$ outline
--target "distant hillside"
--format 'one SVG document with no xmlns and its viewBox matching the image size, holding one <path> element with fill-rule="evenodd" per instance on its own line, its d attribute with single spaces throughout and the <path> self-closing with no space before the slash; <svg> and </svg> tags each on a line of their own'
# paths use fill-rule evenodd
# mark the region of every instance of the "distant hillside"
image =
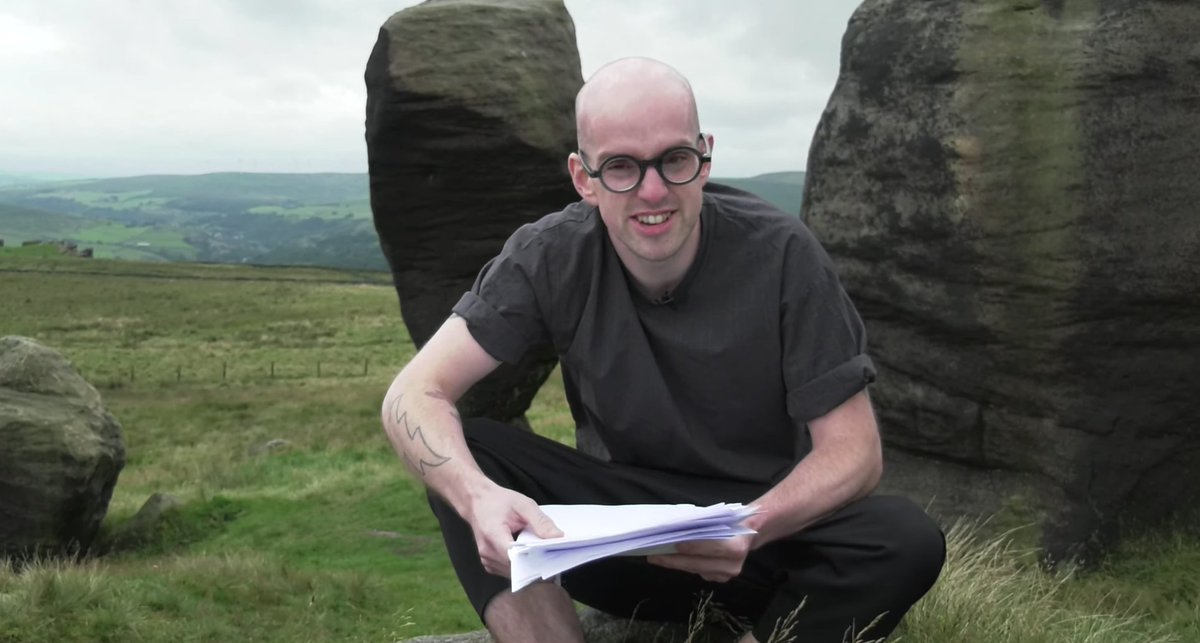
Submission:
<svg viewBox="0 0 1200 643">
<path fill-rule="evenodd" d="M 230 263 L 324 265 L 343 268 L 386 269 L 371 223 L 366 174 L 269 174 L 219 173 L 193 176 L 166 175 L 60 181 L 0 189 L 0 203 L 10 210 L 0 210 L 0 237 L 17 242 L 32 238 L 63 239 L 94 246 L 98 257 L 169 261 L 179 260 Z M 13 208 L 50 213 L 41 227 L 32 215 L 9 216 Z"/>
<path fill-rule="evenodd" d="M 0 173 L 0 188 L 5 187 L 26 186 L 41 182 L 56 181 L 79 178 L 80 177 L 57 174 L 33 173 Z"/>
<path fill-rule="evenodd" d="M 54 212 L 0 202 L 0 238 L 9 246 L 17 246 L 26 241 L 72 241 L 83 247 L 91 247 L 99 257 L 144 261 L 188 261 L 197 259 L 196 252 L 184 240 L 181 232 L 153 226 L 124 225 L 107 220 Z"/>
<path fill-rule="evenodd" d="M 726 184 L 755 194 L 779 207 L 783 211 L 796 216 L 800 215 L 803 193 L 803 186 L 805 173 L 801 171 L 763 174 L 748 178 L 712 178 L 713 181 Z"/>
<path fill-rule="evenodd" d="M 61 214 L 40 209 L 0 202 L 0 229 L 9 244 L 18 243 L 26 240 L 47 237 L 55 238 L 69 236 L 87 224 L 87 220 L 76 216 Z"/>
<path fill-rule="evenodd" d="M 366 174 L 283 174 L 217 173 L 196 176 L 162 175 L 29 183 L 5 186 L 0 180 L 0 235 L 10 246 L 32 239 L 72 241 L 95 249 L 96 257 L 157 261 L 192 261 L 278 265 L 306 265 L 386 271 L 371 218 L 368 179 Z M 799 214 L 804 172 L 779 172 L 747 178 L 717 178 L 713 180 L 756 193 L 791 214 Z"/>
</svg>

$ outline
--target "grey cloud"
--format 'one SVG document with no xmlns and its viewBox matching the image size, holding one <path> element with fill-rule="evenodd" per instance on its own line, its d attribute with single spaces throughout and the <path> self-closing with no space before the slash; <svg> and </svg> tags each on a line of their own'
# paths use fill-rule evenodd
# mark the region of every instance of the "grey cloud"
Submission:
<svg viewBox="0 0 1200 643">
<path fill-rule="evenodd" d="M 235 169 L 270 171 L 364 171 L 362 72 L 379 28 L 388 17 L 416 0 L 204 0 L 156 2 L 141 0 L 8 0 L 0 12 L 43 26 L 64 38 L 66 49 L 0 61 L 0 93 L 6 100 L 0 115 L 0 171 L 56 171 L 57 167 L 93 167 L 88 173 L 196 172 Z M 733 2 L 713 0 L 566 0 L 575 21 L 585 76 L 605 61 L 625 55 L 650 55 L 674 64 L 693 80 L 706 128 L 718 130 L 720 169 L 726 176 L 802 168 L 812 129 L 794 123 L 816 122 L 837 72 L 838 41 L 853 5 L 847 0 L 813 3 L 776 0 Z"/>
</svg>

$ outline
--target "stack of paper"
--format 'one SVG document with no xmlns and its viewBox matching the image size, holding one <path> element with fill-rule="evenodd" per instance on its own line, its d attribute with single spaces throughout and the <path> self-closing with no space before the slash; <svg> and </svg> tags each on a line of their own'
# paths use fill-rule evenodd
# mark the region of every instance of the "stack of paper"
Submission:
<svg viewBox="0 0 1200 643">
<path fill-rule="evenodd" d="M 736 503 L 722 503 L 706 507 L 691 505 L 544 505 L 539 508 L 563 531 L 564 537 L 541 539 L 527 529 L 520 534 L 508 550 L 511 567 L 512 591 L 517 591 L 535 581 L 552 578 L 579 565 L 613 555 L 644 555 L 673 552 L 673 544 L 686 541 L 724 539 L 755 532 L 740 525 L 742 520 L 757 512 L 756 508 Z"/>
</svg>

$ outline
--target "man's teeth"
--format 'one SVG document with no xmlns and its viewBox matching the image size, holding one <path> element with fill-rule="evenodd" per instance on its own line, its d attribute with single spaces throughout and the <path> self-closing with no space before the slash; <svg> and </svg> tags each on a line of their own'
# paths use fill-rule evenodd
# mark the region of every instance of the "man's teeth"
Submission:
<svg viewBox="0 0 1200 643">
<path fill-rule="evenodd" d="M 657 215 L 639 216 L 638 215 L 637 220 L 644 225 L 656 225 L 665 221 L 668 215 L 664 214 L 655 214 Z"/>
</svg>

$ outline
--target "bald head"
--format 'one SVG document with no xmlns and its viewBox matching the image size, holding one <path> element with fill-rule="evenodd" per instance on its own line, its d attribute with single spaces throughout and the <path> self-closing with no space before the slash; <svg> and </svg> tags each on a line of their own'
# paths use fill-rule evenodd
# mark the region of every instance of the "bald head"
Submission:
<svg viewBox="0 0 1200 643">
<path fill-rule="evenodd" d="M 690 84 L 685 77 L 671 66 L 649 58 L 623 58 L 605 65 L 592 75 L 577 94 L 575 106 L 577 125 L 577 142 L 580 150 L 590 151 L 596 144 L 596 133 L 602 123 L 635 122 L 654 110 L 669 109 L 679 110 L 687 120 L 685 127 L 695 133 L 699 133 L 699 121 L 695 100 Z"/>
</svg>

